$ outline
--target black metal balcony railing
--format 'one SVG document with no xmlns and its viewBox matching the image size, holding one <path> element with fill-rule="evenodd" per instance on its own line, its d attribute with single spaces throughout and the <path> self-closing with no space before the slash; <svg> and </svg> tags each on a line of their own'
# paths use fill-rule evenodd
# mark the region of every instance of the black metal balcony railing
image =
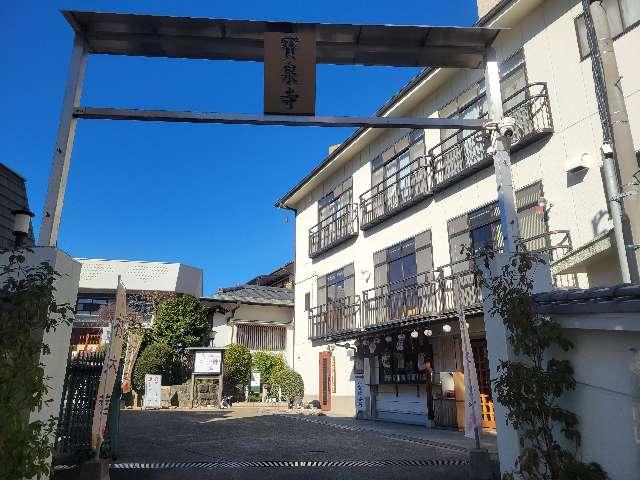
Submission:
<svg viewBox="0 0 640 480">
<path fill-rule="evenodd" d="M 432 177 L 431 181 L 433 191 L 439 190 L 472 173 L 491 164 L 493 159 L 487 155 L 486 151 L 489 144 L 489 139 L 487 135 L 481 132 L 469 132 L 458 130 L 438 144 L 429 150 Z M 504 110 L 504 116 L 513 117 L 516 121 L 517 128 L 511 141 L 511 151 L 513 152 L 533 142 L 543 135 L 553 132 L 553 125 L 548 96 L 546 83 L 532 83 L 503 100 Z"/>
<path fill-rule="evenodd" d="M 330 216 L 312 227 L 309 231 L 309 257 L 313 258 L 343 242 L 352 237 L 357 236 L 358 232 L 358 209 L 356 204 L 347 204 Z"/>
<path fill-rule="evenodd" d="M 398 171 L 394 178 L 384 180 L 371 188 L 360 196 L 361 218 L 361 226 L 363 230 L 374 226 L 399 211 L 407 208 L 419 202 L 430 194 L 430 188 L 426 163 L 424 156 L 420 156 Z"/>
<path fill-rule="evenodd" d="M 324 305 L 320 305 L 314 308 L 309 311 L 309 339 L 325 338 L 343 333 L 356 331 L 361 328 L 360 303 L 360 299 L 357 295 L 353 297 L 347 297 Z"/>
<path fill-rule="evenodd" d="M 457 307 L 454 286 L 454 276 L 457 275 L 460 280 L 462 295 L 462 303 L 465 308 L 480 306 L 481 300 L 480 289 L 476 282 L 474 273 L 470 270 L 453 273 L 454 264 L 450 264 L 431 272 L 426 272 L 405 280 L 402 286 L 390 284 L 364 291 L 362 303 L 364 319 L 363 323 L 365 328 L 400 322 L 421 317 L 434 317 L 455 311 Z"/>
<path fill-rule="evenodd" d="M 481 310 L 482 299 L 481 290 L 474 272 L 473 263 L 476 259 L 472 258 L 458 261 L 406 279 L 401 282 L 382 285 L 362 292 L 362 298 L 353 301 L 349 299 L 339 304 L 322 305 L 311 310 L 309 314 L 309 336 L 313 339 L 325 338 L 340 335 L 347 337 L 363 330 L 424 318 L 436 318 L 454 315 L 458 308 L 454 280 L 456 276 L 459 280 L 461 289 L 461 300 L 463 308 L 469 312 L 474 313 Z M 572 248 L 569 232 L 565 230 L 557 230 L 530 237 L 523 242 L 528 251 L 535 253 L 547 253 L 553 262 L 570 252 Z"/>
</svg>

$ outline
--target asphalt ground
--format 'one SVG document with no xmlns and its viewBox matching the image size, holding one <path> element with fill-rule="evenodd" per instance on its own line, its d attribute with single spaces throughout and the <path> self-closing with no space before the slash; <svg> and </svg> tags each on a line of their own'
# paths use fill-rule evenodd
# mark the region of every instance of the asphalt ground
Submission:
<svg viewBox="0 0 640 480">
<path fill-rule="evenodd" d="M 118 456 L 111 465 L 110 476 L 113 480 L 126 479 L 323 479 L 327 478 L 382 479 L 463 479 L 468 477 L 467 455 L 463 449 L 409 438 L 399 438 L 377 432 L 342 428 L 283 415 L 264 414 L 250 409 L 215 411 L 183 411 L 169 410 L 121 412 Z"/>
</svg>

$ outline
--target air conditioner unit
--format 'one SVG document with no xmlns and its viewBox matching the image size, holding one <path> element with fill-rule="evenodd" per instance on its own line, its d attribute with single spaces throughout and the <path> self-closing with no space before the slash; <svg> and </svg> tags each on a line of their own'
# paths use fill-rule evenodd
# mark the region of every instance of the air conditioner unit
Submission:
<svg viewBox="0 0 640 480">
<path fill-rule="evenodd" d="M 584 153 L 577 156 L 573 156 L 568 158 L 565 163 L 565 171 L 568 173 L 572 173 L 574 174 L 584 172 L 590 168 L 593 164 L 593 160 L 590 153 Z"/>
</svg>

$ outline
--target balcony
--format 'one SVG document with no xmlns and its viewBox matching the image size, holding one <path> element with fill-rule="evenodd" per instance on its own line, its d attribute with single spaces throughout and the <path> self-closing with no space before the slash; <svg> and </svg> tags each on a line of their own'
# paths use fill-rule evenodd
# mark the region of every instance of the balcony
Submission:
<svg viewBox="0 0 640 480">
<path fill-rule="evenodd" d="M 330 338 L 335 339 L 351 332 L 357 331 L 361 329 L 360 302 L 360 298 L 356 296 L 354 297 L 348 297 L 323 305 L 318 306 L 310 310 L 309 315 L 309 339 L 313 340 Z"/>
<path fill-rule="evenodd" d="M 416 204 L 431 194 L 429 186 L 427 169 L 425 157 L 421 156 L 414 160 L 400 171 L 397 177 L 394 181 L 385 180 L 379 183 L 360 196 L 361 220 L 361 228 L 365 230 L 374 226 L 400 211 Z"/>
<path fill-rule="evenodd" d="M 429 150 L 432 174 L 432 190 L 439 191 L 487 166 L 492 164 L 493 160 L 486 154 L 489 138 L 481 132 L 474 131 L 470 132 L 459 130 Z M 553 125 L 548 96 L 546 83 L 532 83 L 507 98 L 503 101 L 504 109 L 504 116 L 513 117 L 516 121 L 518 128 L 512 137 L 511 148 L 512 153 L 536 141 L 540 138 L 553 132 Z"/>
<path fill-rule="evenodd" d="M 363 292 L 362 306 L 363 310 L 363 328 L 368 329 L 373 329 L 377 327 L 402 324 L 415 319 L 436 318 L 454 315 L 457 308 L 454 287 L 454 279 L 456 275 L 460 279 L 462 294 L 462 303 L 466 310 L 481 310 L 482 297 L 473 272 L 469 269 L 462 271 L 454 270 L 456 266 L 452 264 L 440 268 L 432 272 L 423 273 L 403 281 L 403 285 L 386 284 Z"/>
<path fill-rule="evenodd" d="M 457 276 L 460 281 L 462 306 L 468 314 L 482 314 L 482 299 L 481 290 L 476 279 L 472 263 L 474 259 L 466 259 L 405 279 L 401 283 L 383 285 L 362 292 L 362 296 L 316 307 L 309 312 L 309 338 L 313 340 L 322 339 L 341 339 L 352 338 L 364 331 L 380 329 L 432 319 L 439 319 L 456 317 L 458 307 L 454 281 Z M 558 260 L 570 252 L 572 248 L 569 232 L 565 230 L 557 230 L 534 236 L 522 242 L 528 251 L 535 253 L 547 253 L 552 263 Z"/>
<path fill-rule="evenodd" d="M 347 240 L 358 235 L 358 210 L 357 205 L 349 204 L 341 208 L 333 214 L 312 227 L 309 231 L 309 257 L 314 258 Z"/>
</svg>

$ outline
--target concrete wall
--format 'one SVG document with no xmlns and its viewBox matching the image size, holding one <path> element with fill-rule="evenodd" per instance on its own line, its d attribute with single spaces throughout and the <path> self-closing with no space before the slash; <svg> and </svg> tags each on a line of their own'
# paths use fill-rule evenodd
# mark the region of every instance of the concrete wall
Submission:
<svg viewBox="0 0 640 480">
<path fill-rule="evenodd" d="M 569 359 L 572 363 L 577 384 L 576 390 L 566 395 L 562 405 L 578 415 L 582 442 L 580 452 L 584 461 L 600 463 L 612 480 L 637 478 L 640 467 L 640 354 L 640 331 L 618 330 L 609 330 L 613 325 L 590 329 L 574 328 L 593 314 L 560 319 L 563 324 L 573 323 L 566 336 L 574 343 L 574 349 L 567 354 L 557 353 L 557 357 Z M 639 314 L 626 314 L 637 323 Z"/>
<path fill-rule="evenodd" d="M 611 227 L 599 166 L 599 149 L 601 134 L 592 78 L 590 59 L 580 60 L 574 20 L 582 11 L 579 0 L 549 0 L 542 2 L 519 0 L 502 15 L 498 15 L 491 26 L 511 27 L 499 35 L 495 45 L 499 59 L 506 59 L 521 48 L 524 52 L 528 82 L 547 82 L 554 131 L 552 135 L 521 150 L 512 156 L 513 181 L 516 190 L 541 179 L 548 204 L 549 230 L 569 229 L 574 247 L 583 245 Z M 316 305 L 316 282 L 318 277 L 353 262 L 355 269 L 355 288 L 356 294 L 373 287 L 373 253 L 427 229 L 432 231 L 434 263 L 436 267 L 450 262 L 447 228 L 447 220 L 497 199 L 496 182 L 491 166 L 449 187 L 432 198 L 398 214 L 313 260 L 308 256 L 308 232 L 318 221 L 318 200 L 346 179 L 353 176 L 353 201 L 371 187 L 371 160 L 408 130 L 386 130 L 368 136 L 351 148 L 335 162 L 336 166 L 330 173 L 319 175 L 322 183 L 304 188 L 301 199 L 293 205 L 298 211 L 296 219 L 296 318 L 305 320 L 297 322 L 296 339 L 296 362 L 301 362 L 308 393 L 318 395 L 318 354 L 325 346 L 314 346 L 308 339 L 307 313 L 304 309 L 304 293 L 311 293 L 311 307 Z M 484 74 L 473 70 L 445 71 L 439 70 L 394 111 L 394 115 L 438 116 L 438 110 Z M 634 45 L 640 41 L 640 28 L 636 28 L 614 41 L 636 146 L 640 145 L 640 77 Z M 337 396 L 353 395 L 354 385 L 349 376 L 351 362 L 340 350 L 335 351 L 338 368 Z M 590 159 L 590 168 L 581 175 L 564 173 L 567 160 L 583 156 Z M 598 272 L 598 278 L 606 278 L 612 283 L 619 281 L 615 263 L 611 261 L 608 272 Z M 426 131 L 427 148 L 439 143 L 439 131 Z M 578 275 L 580 287 L 589 287 L 587 272 Z"/>
<path fill-rule="evenodd" d="M 47 421 L 50 416 L 57 417 L 59 413 L 60 404 L 70 345 L 71 325 L 62 323 L 54 330 L 44 334 L 43 340 L 49 347 L 51 353 L 41 356 L 40 361 L 44 366 L 44 376 L 50 378 L 46 382 L 49 388 L 49 392 L 43 400 L 43 409 L 39 412 L 33 412 L 30 416 L 30 422 L 39 421 Z M 55 283 L 55 299 L 58 304 L 66 304 L 75 305 L 81 264 L 64 252 L 52 247 L 33 247 L 33 253 L 25 253 L 27 265 L 34 266 L 46 261 L 60 276 Z M 7 260 L 8 254 L 0 256 L 0 261 L 3 265 Z"/>
</svg>

